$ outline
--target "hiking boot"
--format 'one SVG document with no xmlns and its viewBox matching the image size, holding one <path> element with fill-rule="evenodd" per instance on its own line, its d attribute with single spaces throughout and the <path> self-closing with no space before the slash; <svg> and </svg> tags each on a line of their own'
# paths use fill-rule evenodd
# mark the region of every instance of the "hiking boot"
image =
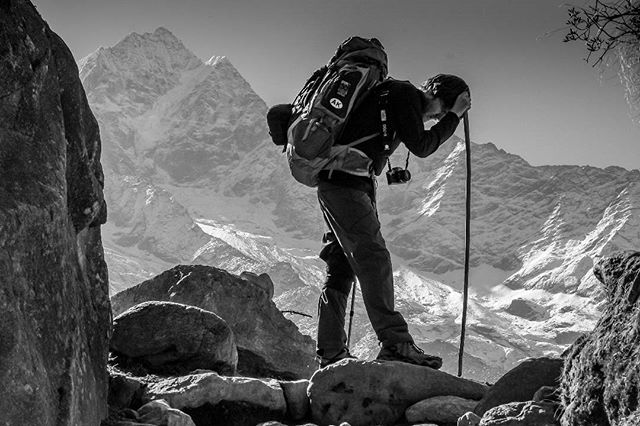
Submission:
<svg viewBox="0 0 640 426">
<path fill-rule="evenodd" d="M 442 361 L 441 357 L 425 354 L 423 350 L 411 342 L 401 342 L 387 346 L 383 346 L 376 358 L 378 360 L 399 361 L 432 368 L 435 369 L 440 369 L 442 365 Z"/>
<path fill-rule="evenodd" d="M 347 358 L 352 359 L 356 359 L 356 357 L 350 354 L 350 352 L 345 348 L 339 353 L 335 356 L 331 358 L 326 358 L 319 356 L 317 357 L 319 361 L 320 369 L 330 365 Z"/>
</svg>

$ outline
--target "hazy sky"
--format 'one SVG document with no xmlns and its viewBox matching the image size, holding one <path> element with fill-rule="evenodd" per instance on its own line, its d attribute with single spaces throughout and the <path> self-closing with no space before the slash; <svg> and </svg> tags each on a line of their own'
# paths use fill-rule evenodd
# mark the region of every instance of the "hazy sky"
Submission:
<svg viewBox="0 0 640 426">
<path fill-rule="evenodd" d="M 349 0 L 32 0 L 46 21 L 67 43 L 78 60 L 102 46 L 112 46 L 131 32 L 153 32 L 159 25 L 169 29 L 192 51 L 204 61 L 214 55 L 226 55 L 268 105 L 291 100 L 309 75 L 330 58 L 341 41 L 352 34 L 379 38 L 388 52 L 391 76 L 418 84 L 431 75 L 438 73 L 458 74 L 468 82 L 472 90 L 473 107 L 470 113 L 471 139 L 478 143 L 492 142 L 509 152 L 520 155 L 533 164 L 573 164 L 603 167 L 613 165 L 636 169 L 640 167 L 640 126 L 633 123 L 615 72 L 600 73 L 584 61 L 584 47 L 578 43 L 562 43 L 567 16 L 565 3 L 584 4 L 581 0 Z"/>
</svg>

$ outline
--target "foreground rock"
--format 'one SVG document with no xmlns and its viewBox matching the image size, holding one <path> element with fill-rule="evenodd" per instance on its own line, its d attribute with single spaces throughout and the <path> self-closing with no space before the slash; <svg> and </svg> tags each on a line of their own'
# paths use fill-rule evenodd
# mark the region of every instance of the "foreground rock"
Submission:
<svg viewBox="0 0 640 426">
<path fill-rule="evenodd" d="M 456 423 L 456 426 L 478 426 L 480 423 L 481 419 L 482 418 L 470 411 L 466 413 L 459 418 Z"/>
<path fill-rule="evenodd" d="M 143 402 L 148 401 L 162 399 L 167 401 L 171 407 L 179 409 L 191 415 L 196 424 L 209 424 L 213 418 L 222 424 L 255 424 L 265 420 L 276 419 L 283 419 L 287 411 L 287 405 L 282 387 L 276 380 L 262 380 L 244 377 L 223 377 L 213 372 L 204 372 L 195 374 L 167 379 L 149 385 L 142 397 Z"/>
<path fill-rule="evenodd" d="M 140 406 L 142 394 L 146 386 L 145 379 L 133 376 L 117 369 L 112 366 L 108 366 L 109 373 L 108 402 L 109 407 L 114 410 Z"/>
<path fill-rule="evenodd" d="M 371 362 L 348 359 L 317 371 L 312 377 L 308 392 L 310 399 L 312 419 L 319 424 L 339 424 L 346 421 L 352 426 L 375 424 L 394 424 L 400 420 L 408 407 L 418 402 L 432 397 L 448 395 L 477 400 L 483 397 L 487 390 L 487 386 L 472 381 L 456 377 L 440 371 L 399 362 Z"/>
<path fill-rule="evenodd" d="M 87 103 L 74 58 L 65 44 L 47 25 L 30 2 L 25 0 L 0 1 L 0 269 L 2 273 L 0 289 L 0 411 L 3 425 L 97 425 L 107 414 L 107 361 L 110 324 L 107 273 L 101 240 L 100 226 L 106 219 L 100 151 L 101 147 L 98 125 Z"/>
<path fill-rule="evenodd" d="M 405 415 L 406 419 L 411 423 L 428 422 L 450 424 L 455 424 L 460 417 L 474 408 L 478 401 L 476 401 L 455 396 L 438 396 L 432 398 L 426 399 L 411 406 L 406 410 Z"/>
<path fill-rule="evenodd" d="M 177 409 L 170 407 L 166 401 L 162 400 L 154 400 L 144 405 L 137 410 L 140 417 L 138 420 L 141 423 L 148 423 L 153 425 L 180 426 L 196 426 L 191 418 L 191 417 Z"/>
<path fill-rule="evenodd" d="M 196 307 L 170 302 L 145 302 L 129 309 L 114 319 L 111 346 L 112 351 L 116 352 L 144 365 L 149 371 L 158 373 L 169 372 L 176 374 L 184 374 L 197 369 L 205 369 L 212 370 L 224 375 L 235 375 L 238 357 L 233 333 L 224 320 L 212 313 Z"/>
<path fill-rule="evenodd" d="M 562 373 L 564 362 L 561 358 L 557 358 L 541 357 L 528 359 L 523 362 L 508 372 L 494 384 L 483 398 L 473 410 L 475 414 L 482 416 L 485 412 L 494 407 L 511 402 L 520 402 L 533 400 L 534 396 L 539 389 L 544 386 L 557 387 Z"/>
<path fill-rule="evenodd" d="M 243 375 L 287 379 L 309 378 L 315 369 L 314 355 L 315 351 L 314 343 L 311 338 L 300 333 L 294 323 L 284 317 L 271 299 L 273 292 L 273 285 L 267 275 L 257 276 L 248 273 L 243 278 L 213 267 L 193 265 L 180 265 L 136 286 L 115 295 L 112 299 L 114 315 L 118 315 L 134 305 L 147 301 L 168 301 L 196 306 L 216 314 L 225 320 L 234 333 L 238 350 L 238 372 Z"/>
<path fill-rule="evenodd" d="M 99 426 L 196 426 L 191 417 L 187 414 L 170 406 L 165 400 L 155 400 L 147 403 L 135 410 L 129 408 L 123 409 L 115 409 L 111 406 L 108 418 L 102 421 Z"/>
<path fill-rule="evenodd" d="M 517 402 L 501 405 L 486 412 L 480 421 L 479 426 L 560 426 L 559 422 L 556 418 L 557 405 L 553 403 L 549 403 L 529 401 L 527 402 Z M 584 423 L 594 425 L 599 423 Z"/>
<path fill-rule="evenodd" d="M 279 382 L 283 390 L 287 406 L 287 418 L 293 420 L 300 420 L 306 417 L 309 412 L 310 408 L 309 400 L 307 394 L 307 389 L 309 385 L 309 380 L 300 380 L 296 381 L 287 381 Z"/>
<path fill-rule="evenodd" d="M 565 408 L 562 418 L 562 425 L 607 424 L 624 425 L 638 424 L 640 416 L 640 327 L 640 310 L 637 306 L 640 287 L 640 252 L 625 252 L 600 261 L 594 269 L 594 273 L 606 289 L 607 301 L 601 318 L 592 332 L 579 339 L 567 352 L 561 387 L 563 404 Z"/>
</svg>

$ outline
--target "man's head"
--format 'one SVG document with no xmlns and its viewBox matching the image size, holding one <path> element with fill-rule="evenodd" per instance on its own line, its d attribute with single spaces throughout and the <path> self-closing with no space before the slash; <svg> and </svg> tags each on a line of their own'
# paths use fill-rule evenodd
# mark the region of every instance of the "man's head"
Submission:
<svg viewBox="0 0 640 426">
<path fill-rule="evenodd" d="M 450 111 L 459 95 L 470 90 L 466 82 L 459 77 L 453 75 L 443 74 L 438 74 L 424 82 L 420 88 L 424 93 L 427 100 L 424 111 L 425 119 L 439 119 L 445 114 Z"/>
</svg>

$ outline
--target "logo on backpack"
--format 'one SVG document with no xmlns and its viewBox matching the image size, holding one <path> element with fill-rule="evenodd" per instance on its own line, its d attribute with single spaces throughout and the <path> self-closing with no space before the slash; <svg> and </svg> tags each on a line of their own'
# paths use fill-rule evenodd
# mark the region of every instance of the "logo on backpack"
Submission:
<svg viewBox="0 0 640 426">
<path fill-rule="evenodd" d="M 332 98 L 330 101 L 331 106 L 335 108 L 336 109 L 341 109 L 343 108 L 343 104 L 340 100 L 336 98 Z"/>
<path fill-rule="evenodd" d="M 342 43 L 327 65 L 316 71 L 306 83 L 291 105 L 275 105 L 267 115 L 270 132 L 275 144 L 286 145 L 287 158 L 293 178 L 310 187 L 317 186 L 319 172 L 324 169 L 339 169 L 348 163 L 358 173 L 367 175 L 370 161 L 361 151 L 350 147 L 377 136 L 377 133 L 347 144 L 336 144 L 351 113 L 355 110 L 367 93 L 387 76 L 387 57 L 383 47 L 377 39 L 367 39 L 359 37 L 351 37 Z M 346 157 L 356 152 L 359 158 L 355 161 Z M 285 125 L 287 129 L 285 139 L 284 132 Z"/>
</svg>

